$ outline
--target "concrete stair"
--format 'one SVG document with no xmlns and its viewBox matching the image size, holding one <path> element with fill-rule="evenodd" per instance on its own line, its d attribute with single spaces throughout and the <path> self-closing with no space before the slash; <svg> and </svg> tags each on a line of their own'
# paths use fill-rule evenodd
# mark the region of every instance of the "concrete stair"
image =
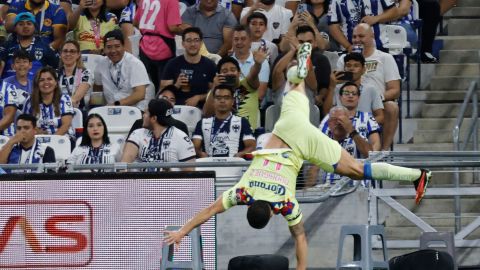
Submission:
<svg viewBox="0 0 480 270">
<path fill-rule="evenodd" d="M 415 124 L 405 121 L 407 125 L 413 125 L 412 139 L 413 143 L 396 145 L 394 150 L 413 151 L 454 151 L 452 130 L 455 124 L 458 113 L 468 88 L 472 80 L 480 80 L 480 0 L 458 0 L 457 6 L 447 13 L 444 18 L 448 36 L 438 36 L 437 40 L 442 40 L 443 47 L 440 52 L 440 63 L 428 72 L 428 85 L 422 85 L 422 89 L 412 91 L 410 96 L 415 102 L 411 109 Z M 439 231 L 454 231 L 454 203 L 453 198 L 441 197 L 426 197 L 420 206 L 415 205 L 413 198 L 405 198 L 401 197 L 396 200 Z M 384 217 L 386 229 L 386 236 L 388 240 L 418 240 L 422 231 L 382 202 L 378 207 L 385 210 Z M 462 226 L 466 226 L 480 215 L 480 198 L 470 197 L 461 197 L 462 214 Z M 453 187 L 453 168 L 435 168 L 431 187 Z M 457 251 L 457 260 L 460 265 L 467 265 L 478 264 L 478 253 L 480 249 L 464 248 Z M 462 168 L 460 175 L 460 185 L 464 187 L 476 186 L 480 185 L 480 179 L 475 179 L 476 175 L 472 172 L 473 168 Z M 471 122 L 471 104 L 470 104 L 460 132 L 461 138 L 464 138 Z M 389 249 L 389 257 L 407 253 L 411 250 L 399 249 Z M 480 239 L 480 228 L 470 235 L 467 239 Z M 409 188 L 411 183 L 400 183 L 400 187 Z M 469 143 L 466 150 L 473 149 L 473 144 Z M 403 137 L 404 141 L 411 139 Z M 426 71 L 422 69 L 424 76 Z"/>
</svg>

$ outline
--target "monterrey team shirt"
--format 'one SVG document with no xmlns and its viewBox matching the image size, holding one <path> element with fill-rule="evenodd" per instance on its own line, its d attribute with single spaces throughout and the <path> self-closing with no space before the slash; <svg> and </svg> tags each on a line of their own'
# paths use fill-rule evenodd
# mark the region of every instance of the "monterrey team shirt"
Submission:
<svg viewBox="0 0 480 270">
<path fill-rule="evenodd" d="M 19 101 L 18 97 L 18 93 L 14 85 L 11 84 L 6 82 L 2 82 L 4 83 L 1 83 L 0 96 L 0 116 L 4 117 L 3 116 L 5 108 L 9 106 L 13 106 L 17 108 Z M 11 125 L 5 129 L 1 131 L 0 131 L 2 135 L 9 136 L 14 136 L 15 134 L 15 127 L 14 123 L 11 123 Z"/>
<path fill-rule="evenodd" d="M 36 27 L 40 34 L 42 40 L 48 44 L 50 44 L 54 39 L 53 33 L 54 27 L 59 27 L 59 26 L 67 28 L 67 19 L 66 15 L 64 11 L 59 5 L 46 1 L 43 8 L 34 12 L 28 0 L 24 2 L 16 2 L 11 4 L 7 16 L 12 16 L 24 12 L 28 12 L 33 13 L 36 19 Z"/>
<path fill-rule="evenodd" d="M 40 69 L 45 66 L 50 66 L 54 68 L 57 68 L 59 60 L 58 56 L 48 44 L 44 42 L 40 39 L 34 37 L 30 45 L 26 47 L 22 47 L 19 42 L 15 39 L 10 40 L 4 45 L 0 47 L 0 60 L 5 63 L 4 70 L 1 78 L 6 78 L 15 75 L 15 71 L 11 68 L 13 61 L 13 55 L 17 50 L 22 49 L 26 50 L 29 54 L 32 60 L 32 67 L 28 73 L 28 78 L 33 81 L 36 72 Z"/>
<path fill-rule="evenodd" d="M 365 5 L 363 0 L 332 0 L 329 7 L 328 16 L 328 25 L 336 24 L 340 24 L 340 27 L 344 35 L 350 43 L 352 43 L 353 31 L 354 27 L 359 24 L 364 14 Z"/>
<path fill-rule="evenodd" d="M 232 157 L 240 151 L 241 151 L 245 148 L 244 141 L 247 140 L 255 140 L 250 126 L 248 122 L 245 118 L 233 115 L 231 115 L 227 118 L 222 120 L 215 117 L 205 118 L 198 122 L 192 137 L 194 139 L 198 139 L 203 141 L 203 149 L 210 157 Z"/>
<path fill-rule="evenodd" d="M 365 16 L 377 16 L 381 14 L 385 11 L 391 8 L 395 7 L 395 0 L 363 0 L 365 9 L 364 12 Z M 372 26 L 374 31 L 375 39 L 376 44 L 377 48 L 382 48 L 384 43 L 387 41 L 381 39 L 381 34 L 384 32 L 385 24 L 381 23 L 377 23 Z"/>
<path fill-rule="evenodd" d="M 287 221 L 289 226 L 293 226 L 301 222 L 302 214 L 298 202 L 295 197 L 296 178 L 303 162 L 291 149 L 265 149 L 253 152 L 254 158 L 248 169 L 237 184 L 223 193 L 222 198 L 222 203 L 225 210 L 237 205 L 250 205 L 257 200 L 263 200 L 269 202 L 274 214 L 281 214 Z"/>
<path fill-rule="evenodd" d="M 41 102 L 39 107 L 39 114 L 34 116 L 38 117 L 37 118 L 37 127 L 47 132 L 47 134 L 54 134 L 62 124 L 62 117 L 68 115 L 74 115 L 74 108 L 73 108 L 70 96 L 62 94 L 60 101 L 60 115 L 55 115 L 55 108 L 53 104 L 54 103 L 47 105 Z M 32 103 L 31 97 L 29 97 L 25 103 L 24 112 L 28 114 L 33 114 Z M 69 135 L 73 136 L 74 134 L 73 128 L 70 126 L 68 133 Z"/>
<path fill-rule="evenodd" d="M 176 128 L 172 126 L 166 129 L 159 138 L 155 138 L 152 131 L 144 128 L 138 129 L 132 132 L 126 141 L 136 145 L 139 149 L 137 159 L 140 162 L 183 162 L 195 158 L 196 155 L 193 144 L 188 135 Z"/>
<path fill-rule="evenodd" d="M 66 163 L 76 165 L 87 164 L 112 164 L 116 162 L 121 160 L 121 150 L 118 144 L 107 144 L 103 143 L 100 147 L 96 147 L 81 145 L 77 146 L 73 151 L 70 157 Z"/>
</svg>

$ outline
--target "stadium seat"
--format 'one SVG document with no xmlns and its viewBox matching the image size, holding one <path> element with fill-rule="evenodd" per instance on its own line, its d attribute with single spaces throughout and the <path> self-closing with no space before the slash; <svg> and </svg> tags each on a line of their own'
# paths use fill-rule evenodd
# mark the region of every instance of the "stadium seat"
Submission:
<svg viewBox="0 0 480 270">
<path fill-rule="evenodd" d="M 7 143 L 10 138 L 9 137 L 4 135 L 0 135 L 0 149 Z"/>
<path fill-rule="evenodd" d="M 70 139 L 68 135 L 36 135 L 35 137 L 38 141 L 46 144 L 52 148 L 54 150 L 55 154 L 56 161 L 63 161 L 67 160 L 70 156 L 71 152 L 71 143 Z"/>
<path fill-rule="evenodd" d="M 213 61 L 216 64 L 220 61 L 222 57 L 221 56 L 217 54 L 209 53 L 206 57 Z"/>
<path fill-rule="evenodd" d="M 82 128 L 83 128 L 83 114 L 81 110 L 77 108 L 74 108 L 74 113 L 75 113 L 72 120 L 72 124 L 73 129 Z"/>
<path fill-rule="evenodd" d="M 205 158 L 200 158 L 196 159 L 196 162 L 218 162 L 220 167 L 197 167 L 196 170 L 199 171 L 212 171 L 212 170 L 216 172 L 216 178 L 220 178 L 234 180 L 239 180 L 242 175 L 244 171 L 244 167 L 228 167 L 228 162 L 233 162 L 246 161 L 242 158 L 236 157 L 207 157 Z"/>
<path fill-rule="evenodd" d="M 114 134 L 127 134 L 130 129 L 135 121 L 142 118 L 142 113 L 138 108 L 131 106 L 103 106 L 99 107 L 93 108 L 89 111 L 89 115 L 95 113 L 101 115 L 107 124 L 109 133 Z"/>
<path fill-rule="evenodd" d="M 395 55 L 402 54 L 404 48 L 410 47 L 410 45 L 408 41 L 407 40 L 407 34 L 405 28 L 399 25 L 385 25 L 385 33 L 384 31 L 385 42 L 383 46 L 387 49 L 388 49 L 390 54 Z"/>
<path fill-rule="evenodd" d="M 181 121 L 187 125 L 190 135 L 192 134 L 197 124 L 202 118 L 202 112 L 199 108 L 185 105 L 175 105 L 173 111 L 173 117 L 178 120 Z"/>
<path fill-rule="evenodd" d="M 260 150 L 264 148 L 265 145 L 272 135 L 272 133 L 263 133 L 265 134 L 261 134 L 257 139 L 256 150 Z"/>
<path fill-rule="evenodd" d="M 93 54 L 82 54 L 82 60 L 86 68 L 90 70 L 93 74 L 94 72 L 96 67 L 99 61 L 101 61 L 104 57 L 104 56 Z"/>
<path fill-rule="evenodd" d="M 278 119 L 280 115 L 280 113 L 281 107 L 278 105 L 271 105 L 266 109 L 265 116 L 265 130 L 266 132 L 270 132 L 274 130 L 273 129 L 275 123 Z"/>
</svg>

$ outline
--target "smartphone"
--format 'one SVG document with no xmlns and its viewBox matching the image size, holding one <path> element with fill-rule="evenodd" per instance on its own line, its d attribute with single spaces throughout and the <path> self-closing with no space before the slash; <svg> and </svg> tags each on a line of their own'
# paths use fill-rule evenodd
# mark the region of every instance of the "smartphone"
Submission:
<svg viewBox="0 0 480 270">
<path fill-rule="evenodd" d="M 346 71 L 342 71 L 337 73 L 338 74 L 337 79 L 343 81 L 352 81 L 353 79 L 353 73 L 351 72 Z"/>
<path fill-rule="evenodd" d="M 300 3 L 297 8 L 297 9 L 296 13 L 299 14 L 304 13 L 302 12 L 306 12 L 308 11 L 307 6 L 307 4 L 305 3 Z"/>
<path fill-rule="evenodd" d="M 236 84 L 237 77 L 233 75 L 228 75 L 224 76 L 225 80 L 223 84 L 230 86 L 233 86 L 233 88 Z"/>
</svg>

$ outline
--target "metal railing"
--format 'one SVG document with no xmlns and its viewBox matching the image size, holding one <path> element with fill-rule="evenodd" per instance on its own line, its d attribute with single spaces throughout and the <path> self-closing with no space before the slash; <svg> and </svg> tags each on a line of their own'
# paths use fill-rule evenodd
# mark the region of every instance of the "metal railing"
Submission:
<svg viewBox="0 0 480 270">
<path fill-rule="evenodd" d="M 473 135 L 473 150 L 476 151 L 478 150 L 478 89 L 476 81 L 472 81 L 469 87 L 456 119 L 455 125 L 452 132 L 453 134 L 453 140 L 454 146 L 456 151 L 464 151 L 469 143 Z M 461 144 L 460 132 L 465 116 L 468 105 L 471 101 L 472 107 L 472 113 L 470 126 L 466 137 Z M 455 232 L 460 231 L 461 227 L 461 217 L 457 214 L 461 212 L 461 207 L 460 196 L 454 196 L 455 217 Z M 460 173 L 458 168 L 456 166 L 454 176 L 454 184 L 455 188 L 459 188 L 460 184 Z"/>
<path fill-rule="evenodd" d="M 456 168 L 476 168 L 480 167 L 480 152 L 474 151 L 418 152 L 415 151 L 405 152 L 371 152 L 370 157 L 374 157 L 378 160 L 387 162 L 394 165 L 416 168 L 435 168 L 432 183 L 435 183 L 435 175 L 439 176 L 442 171 L 446 173 L 451 172 L 456 172 Z M 397 212 L 424 232 L 433 232 L 437 231 L 434 227 L 426 222 L 425 219 L 414 213 L 404 205 L 399 202 L 398 199 L 407 197 L 412 198 L 416 195 L 412 187 L 407 188 L 371 188 L 369 191 L 369 223 L 375 225 L 379 224 L 379 201 L 383 201 L 387 205 Z M 455 208 L 455 239 L 456 247 L 480 247 L 480 239 L 466 238 L 480 226 L 480 216 L 476 216 L 471 223 L 463 227 L 457 223 L 462 215 L 460 208 Z M 462 196 L 473 196 L 480 197 L 480 187 L 460 187 L 459 183 L 452 183 L 456 186 L 453 189 L 450 183 L 447 187 L 439 187 L 429 188 L 425 196 L 428 201 L 428 197 L 441 197 L 454 198 Z M 387 245 L 391 248 L 419 248 L 419 240 L 390 240 Z M 468 170 L 468 173 L 472 172 L 473 176 L 476 176 L 473 170 Z M 454 170 L 447 170 L 450 168 Z"/>
</svg>

